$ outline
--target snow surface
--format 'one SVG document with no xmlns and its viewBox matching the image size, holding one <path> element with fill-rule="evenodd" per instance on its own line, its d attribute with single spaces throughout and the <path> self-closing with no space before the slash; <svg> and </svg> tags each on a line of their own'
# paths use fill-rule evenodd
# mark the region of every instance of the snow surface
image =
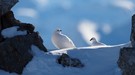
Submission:
<svg viewBox="0 0 135 75">
<path fill-rule="evenodd" d="M 114 46 L 104 46 L 82 47 L 74 49 L 66 49 L 56 50 L 45 53 L 40 50 L 36 46 L 32 45 L 32 52 L 34 56 L 34 57 L 30 63 L 28 63 L 28 64 L 24 70 L 22 75 L 121 75 L 121 73 L 117 65 L 117 62 L 119 55 L 120 48 L 131 45 L 128 43 L 126 44 L 125 44 Z M 67 67 L 62 67 L 62 65 L 56 63 L 56 59 L 59 58 L 57 57 L 63 53 L 67 53 L 70 56 L 74 58 L 76 58 L 80 59 L 85 66 L 86 67 L 81 68 Z M 10 73 L 0 70 L 0 75 L 18 75 L 14 73 Z"/>
<path fill-rule="evenodd" d="M 8 27 L 10 28 L 3 29 L 1 33 L 4 38 L 9 38 L 19 35 L 26 35 L 27 33 L 27 31 L 18 31 L 16 30 L 20 27 L 18 26 L 14 26 L 12 27 Z"/>
</svg>

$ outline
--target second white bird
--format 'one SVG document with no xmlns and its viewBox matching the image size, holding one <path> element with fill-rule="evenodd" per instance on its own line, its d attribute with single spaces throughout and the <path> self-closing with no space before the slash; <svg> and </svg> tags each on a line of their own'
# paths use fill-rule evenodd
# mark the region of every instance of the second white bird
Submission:
<svg viewBox="0 0 135 75">
<path fill-rule="evenodd" d="M 91 46 L 105 46 L 105 44 L 97 41 L 96 38 L 92 37 L 90 40 L 91 42 Z"/>
</svg>

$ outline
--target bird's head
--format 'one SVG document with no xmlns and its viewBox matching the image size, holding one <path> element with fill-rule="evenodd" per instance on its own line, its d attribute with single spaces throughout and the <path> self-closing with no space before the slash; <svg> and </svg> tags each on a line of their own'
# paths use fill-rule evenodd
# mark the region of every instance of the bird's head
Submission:
<svg viewBox="0 0 135 75">
<path fill-rule="evenodd" d="M 63 31 L 60 29 L 56 29 L 56 31 L 57 33 L 61 33 Z"/>
<path fill-rule="evenodd" d="M 96 41 L 96 39 L 97 38 L 93 37 L 89 40 L 92 41 Z"/>
</svg>

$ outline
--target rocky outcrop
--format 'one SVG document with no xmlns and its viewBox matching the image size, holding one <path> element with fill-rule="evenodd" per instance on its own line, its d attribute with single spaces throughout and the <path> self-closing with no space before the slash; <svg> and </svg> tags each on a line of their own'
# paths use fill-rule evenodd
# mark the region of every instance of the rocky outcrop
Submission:
<svg viewBox="0 0 135 75">
<path fill-rule="evenodd" d="M 12 11 L 8 11 L 8 12 L 1 16 L 1 25 L 2 23 L 1 29 L 3 29 L 17 25 L 16 26 L 23 24 L 18 20 L 16 20 Z"/>
<path fill-rule="evenodd" d="M 1 15 L 2 16 L 6 13 L 10 11 L 13 6 L 19 1 L 17 0 L 0 0 L 0 30 L 3 29 L 1 27 L 3 22 L 2 19 L 2 18 Z"/>
<path fill-rule="evenodd" d="M 84 67 L 84 63 L 83 65 L 82 63 L 79 59 L 75 58 L 71 58 L 70 56 L 66 54 L 62 54 L 57 60 L 57 62 L 63 66 L 64 67 L 78 67 L 79 68 Z"/>
<path fill-rule="evenodd" d="M 0 43 L 0 69 L 3 69 L 10 72 L 15 72 L 19 74 L 21 74 L 23 70 L 23 69 L 32 58 L 33 56 L 31 50 L 31 45 L 35 45 L 36 46 L 40 49 L 46 52 L 47 52 L 46 47 L 45 49 L 44 45 L 42 45 L 43 42 L 39 36 L 38 33 L 34 32 L 36 33 L 34 33 L 27 35 L 22 35 L 11 38 L 5 40 L 4 42 Z"/>
<path fill-rule="evenodd" d="M 132 17 L 132 24 L 131 33 L 130 40 L 133 48 L 134 46 L 135 48 L 135 13 Z"/>
<path fill-rule="evenodd" d="M 119 55 L 118 65 L 122 71 L 122 75 L 135 75 L 135 15 L 133 15 L 132 18 L 132 27 L 130 39 L 131 43 L 131 47 L 122 48 L 120 51 L 120 57 Z"/>
<path fill-rule="evenodd" d="M 19 26 L 20 27 L 16 30 L 19 31 L 27 31 L 27 34 L 25 35 L 18 35 L 11 38 L 2 38 L 4 37 L 0 34 L 0 65 L 0 69 L 10 72 L 14 72 L 20 74 L 22 73 L 25 66 L 31 61 L 33 56 L 31 50 L 31 46 L 34 45 L 36 46 L 41 50 L 45 52 L 47 52 L 47 50 L 45 46 L 43 45 L 43 41 L 41 37 L 40 38 L 39 33 L 34 31 L 35 28 L 34 25 L 33 25 L 29 23 L 23 23 L 18 20 L 16 20 L 12 11 L 10 10 L 17 1 L 18 3 L 18 0 L 0 0 L 0 12 L 1 10 L 0 15 L 0 33 L 1 33 L 2 30 L 7 28 L 15 26 Z"/>
<path fill-rule="evenodd" d="M 0 11 L 1 15 L 2 15 L 8 12 L 18 1 L 19 0 L 0 0 L 0 9 L 1 13 Z"/>
<path fill-rule="evenodd" d="M 135 75 L 135 49 L 133 48 L 122 48 L 120 52 L 120 56 L 118 62 L 118 64 L 122 71 L 122 75 Z"/>
</svg>

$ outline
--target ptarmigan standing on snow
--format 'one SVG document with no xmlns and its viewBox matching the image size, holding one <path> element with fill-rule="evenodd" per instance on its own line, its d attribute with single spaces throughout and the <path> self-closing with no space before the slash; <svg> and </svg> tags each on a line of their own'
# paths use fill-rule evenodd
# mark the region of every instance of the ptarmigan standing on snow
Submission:
<svg viewBox="0 0 135 75">
<path fill-rule="evenodd" d="M 61 33 L 62 31 L 63 30 L 58 29 L 53 33 L 52 38 L 52 42 L 56 48 L 60 49 L 67 48 L 75 48 L 75 46 L 71 39 L 65 35 Z"/>
<path fill-rule="evenodd" d="M 91 46 L 104 46 L 106 45 L 102 43 L 97 41 L 96 38 L 92 37 L 90 40 L 91 42 Z"/>
</svg>

